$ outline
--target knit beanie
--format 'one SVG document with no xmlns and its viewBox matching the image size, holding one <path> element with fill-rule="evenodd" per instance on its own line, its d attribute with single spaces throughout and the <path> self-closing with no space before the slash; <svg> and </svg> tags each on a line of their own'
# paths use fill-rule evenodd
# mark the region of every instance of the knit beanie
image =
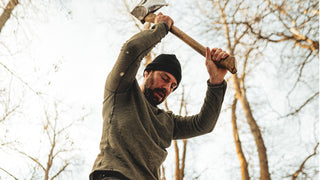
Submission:
<svg viewBox="0 0 320 180">
<path fill-rule="evenodd" d="M 171 74 L 176 78 L 177 82 L 177 86 L 178 86 L 181 80 L 181 66 L 178 59 L 177 59 L 175 55 L 171 54 L 161 54 L 155 58 L 152 62 L 148 64 L 144 71 L 154 70 L 158 70 L 167 72 Z"/>
</svg>

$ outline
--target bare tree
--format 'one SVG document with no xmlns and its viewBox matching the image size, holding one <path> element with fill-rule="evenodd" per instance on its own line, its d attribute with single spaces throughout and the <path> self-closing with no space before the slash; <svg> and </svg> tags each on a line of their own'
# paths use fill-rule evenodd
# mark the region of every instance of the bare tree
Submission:
<svg viewBox="0 0 320 180">
<path fill-rule="evenodd" d="M 296 80 L 289 91 L 287 97 L 291 107 L 290 96 L 294 91 L 299 91 L 298 84 L 307 84 L 308 87 L 315 83 L 314 78 L 310 77 L 308 70 L 308 66 L 318 60 L 319 52 L 319 32 L 318 28 L 319 16 L 318 1 L 313 0 L 303 1 L 298 0 L 292 1 L 282 1 L 272 2 L 269 0 L 264 0 L 266 7 L 261 16 L 257 16 L 255 21 L 238 22 L 244 24 L 249 28 L 251 33 L 259 39 L 269 43 L 278 44 L 283 44 L 285 48 L 291 50 L 285 50 L 282 52 L 283 56 L 283 66 L 292 66 L 294 74 L 290 74 L 290 78 L 295 78 Z M 292 105 L 292 112 L 284 116 L 290 116 L 299 113 L 306 105 L 311 103 L 319 97 L 319 91 L 314 92 L 305 97 L 305 101 L 300 106 Z M 270 29 L 270 26 L 263 25 L 267 23 L 277 23 L 277 28 Z"/>
<path fill-rule="evenodd" d="M 306 71 L 307 65 L 318 60 L 317 56 L 318 52 L 318 10 L 316 1 L 275 1 L 271 2 L 266 0 L 253 2 L 245 1 L 215 1 L 197 2 L 200 10 L 208 23 L 207 27 L 207 32 L 211 32 L 217 36 L 224 36 L 223 41 L 231 55 L 237 56 L 239 71 L 237 75 L 232 75 L 233 85 L 233 89 L 236 99 L 242 106 L 242 112 L 238 111 L 232 110 L 232 117 L 236 118 L 237 113 L 245 117 L 251 130 L 256 145 L 259 158 L 260 170 L 260 179 L 271 179 L 269 167 L 267 148 L 264 139 L 268 136 L 263 133 L 262 128 L 258 125 L 259 119 L 255 117 L 254 112 L 259 112 L 259 110 L 254 102 L 249 102 L 250 93 L 246 82 L 251 79 L 250 75 L 255 74 L 255 68 L 262 62 L 264 55 L 264 49 L 278 43 L 286 48 L 280 58 L 282 63 L 288 66 L 290 65 L 297 69 L 295 75 L 289 74 L 282 68 L 277 69 L 290 78 L 297 77 L 295 82 L 289 92 L 298 91 L 298 83 L 307 85 L 306 88 L 310 88 L 309 95 L 305 94 L 305 100 L 299 103 L 294 102 L 294 109 L 286 115 L 281 117 L 295 116 L 310 104 L 314 103 L 319 95 L 319 91 L 314 91 L 317 79 L 308 75 Z M 248 176 L 247 172 L 242 171 L 247 168 L 247 163 L 242 163 L 245 156 L 240 152 L 241 144 L 239 140 L 239 134 L 234 120 L 233 127 L 238 156 L 241 163 L 241 172 L 243 178 Z M 280 61 L 271 62 L 280 66 Z M 235 103 L 232 108 L 236 108 Z M 289 50 L 287 47 L 293 47 Z"/>
<path fill-rule="evenodd" d="M 233 87 L 235 92 L 235 96 L 239 101 L 242 105 L 242 109 L 251 130 L 251 132 L 254 138 L 257 149 L 259 159 L 260 169 L 260 179 L 265 180 L 269 180 L 270 178 L 269 168 L 267 155 L 267 151 L 260 128 L 253 114 L 251 106 L 247 97 L 247 93 L 245 85 L 245 78 L 248 72 L 247 67 L 247 59 L 245 59 L 243 66 L 243 70 L 241 76 L 237 74 L 233 74 L 232 77 L 233 83 Z M 235 31 L 235 29 L 238 29 L 237 24 L 234 28 L 230 22 L 234 22 L 236 19 L 236 15 L 239 11 L 240 8 L 234 9 L 232 13 L 227 11 L 230 11 L 228 3 L 230 3 L 229 1 L 221 2 L 216 1 L 217 6 L 221 17 L 221 21 L 223 28 L 224 26 L 225 37 L 227 41 L 227 46 L 231 55 L 234 55 L 236 47 L 241 45 L 241 41 L 245 38 L 245 36 L 248 32 L 248 28 L 246 28 L 242 31 Z M 245 57 L 249 57 L 252 50 L 248 49 Z M 236 7 L 238 7 L 244 2 L 240 2 Z M 231 16 L 227 16 L 228 14 L 232 14 Z M 244 169 L 247 167 L 241 167 Z"/>
<path fill-rule="evenodd" d="M 3 87 L 3 89 L 0 89 L 0 125 L 2 130 L 1 134 L 0 143 L 0 149 L 1 151 L 7 147 L 10 146 L 14 145 L 18 142 L 14 139 L 8 138 L 8 134 L 9 128 L 5 126 L 8 123 L 19 113 L 19 110 L 21 106 L 21 101 L 17 102 L 15 102 L 11 99 L 13 98 L 11 85 L 12 79 L 10 80 L 9 78 L 9 87 Z M 7 170 L 6 167 L 0 167 L 0 170 L 4 172 L 11 177 L 15 179 L 17 179 L 14 175 Z"/>
<path fill-rule="evenodd" d="M 47 109 L 44 110 L 44 117 L 43 126 L 42 126 L 46 142 L 43 142 L 40 148 L 45 149 L 46 153 L 45 152 L 46 159 L 25 151 L 18 147 L 12 148 L 35 164 L 34 168 L 29 168 L 31 172 L 33 170 L 33 176 L 36 175 L 43 178 L 45 180 L 51 180 L 55 179 L 62 174 L 67 172 L 68 168 L 76 163 L 77 161 L 71 154 L 77 150 L 73 147 L 75 142 L 70 138 L 69 133 L 69 129 L 86 116 L 80 117 L 73 120 L 71 122 L 65 123 L 66 121 L 61 114 L 62 110 L 57 102 L 55 102 L 53 107 L 54 111 Z M 42 146 L 46 144 L 49 146 Z M 40 169 L 36 168 L 39 167 Z"/>
</svg>

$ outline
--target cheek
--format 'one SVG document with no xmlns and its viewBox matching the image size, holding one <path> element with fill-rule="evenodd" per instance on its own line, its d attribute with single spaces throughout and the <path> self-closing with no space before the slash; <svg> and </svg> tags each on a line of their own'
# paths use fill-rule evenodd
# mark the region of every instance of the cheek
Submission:
<svg viewBox="0 0 320 180">
<path fill-rule="evenodd" d="M 161 84 L 158 80 L 154 78 L 150 78 L 149 82 L 148 83 L 149 87 L 153 89 L 158 88 L 159 88 Z"/>
<path fill-rule="evenodd" d="M 151 85 L 152 87 L 153 81 L 152 77 L 148 77 L 146 80 L 146 83 L 145 83 L 148 88 L 150 88 Z"/>
</svg>

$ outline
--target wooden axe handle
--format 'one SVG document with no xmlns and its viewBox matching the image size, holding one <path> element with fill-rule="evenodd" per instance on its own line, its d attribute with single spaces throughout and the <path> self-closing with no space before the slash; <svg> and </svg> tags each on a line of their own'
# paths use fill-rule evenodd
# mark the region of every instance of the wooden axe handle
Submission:
<svg viewBox="0 0 320 180">
<path fill-rule="evenodd" d="M 199 53 L 203 56 L 206 57 L 206 48 L 195 40 L 182 31 L 178 28 L 174 26 L 172 26 L 170 30 L 171 34 L 172 33 L 183 41 Z M 215 62 L 218 67 L 225 68 L 231 72 L 233 74 L 235 74 L 237 72 L 236 65 L 236 61 L 234 57 L 232 56 L 228 56 L 228 57 L 217 62 L 215 60 Z M 145 22 L 149 22 L 154 23 L 154 20 L 156 15 L 152 13 L 145 17 Z"/>
</svg>

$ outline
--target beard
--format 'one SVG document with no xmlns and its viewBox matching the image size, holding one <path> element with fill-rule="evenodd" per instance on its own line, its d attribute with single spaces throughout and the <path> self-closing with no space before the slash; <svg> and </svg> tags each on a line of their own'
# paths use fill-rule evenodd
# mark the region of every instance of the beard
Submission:
<svg viewBox="0 0 320 180">
<path fill-rule="evenodd" d="M 148 88 L 146 85 L 145 88 L 144 94 L 149 103 L 153 105 L 154 106 L 156 106 L 160 104 L 165 100 L 166 94 L 164 90 L 159 88 L 154 89 Z M 160 98 L 157 96 L 154 95 L 157 94 L 161 94 L 162 96 L 162 98 Z"/>
<path fill-rule="evenodd" d="M 164 89 L 158 88 L 152 89 L 151 86 L 152 86 L 154 82 L 153 77 L 153 73 L 152 76 L 148 78 L 145 84 L 144 91 L 145 92 L 143 92 L 146 98 L 151 105 L 156 106 L 160 104 L 165 100 L 166 96 L 166 91 Z M 154 94 L 157 94 L 163 97 L 160 98 Z"/>
</svg>

